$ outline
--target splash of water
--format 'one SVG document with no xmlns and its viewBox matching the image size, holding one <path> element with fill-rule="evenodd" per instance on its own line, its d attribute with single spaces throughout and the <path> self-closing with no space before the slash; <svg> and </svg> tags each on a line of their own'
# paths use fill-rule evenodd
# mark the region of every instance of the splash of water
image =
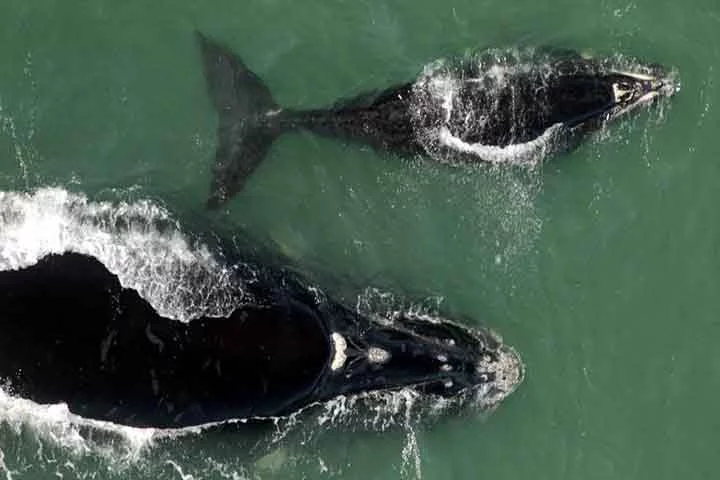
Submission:
<svg viewBox="0 0 720 480">
<path fill-rule="evenodd" d="M 18 269 L 34 264 L 45 255 L 70 251 L 95 256 L 116 276 L 124 287 L 137 290 L 161 315 L 184 321 L 203 315 L 226 316 L 244 299 L 244 292 L 234 269 L 220 263 L 205 245 L 191 242 L 181 231 L 179 225 L 163 207 L 146 200 L 130 203 L 90 202 L 86 196 L 69 192 L 60 188 L 43 188 L 31 193 L 0 192 L 0 270 Z"/>
</svg>

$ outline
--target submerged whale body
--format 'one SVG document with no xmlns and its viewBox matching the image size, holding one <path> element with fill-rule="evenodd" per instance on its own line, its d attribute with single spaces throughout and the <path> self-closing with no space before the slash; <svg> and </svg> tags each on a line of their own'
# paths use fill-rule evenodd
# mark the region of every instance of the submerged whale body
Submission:
<svg viewBox="0 0 720 480">
<path fill-rule="evenodd" d="M 283 109 L 274 100 L 267 86 L 233 52 L 198 33 L 210 98 L 219 113 L 218 143 L 208 207 L 219 207 L 238 192 L 267 153 L 274 139 L 284 132 L 300 130 L 367 144 L 378 150 L 404 155 L 425 155 L 443 161 L 478 161 L 511 163 L 536 162 L 551 153 L 572 148 L 587 134 L 636 107 L 651 103 L 655 98 L 673 95 L 677 88 L 673 78 L 660 67 L 631 63 L 621 58 L 590 59 L 568 50 L 492 51 L 469 62 L 431 65 L 417 81 L 341 101 L 325 109 L 297 110 Z"/>
<path fill-rule="evenodd" d="M 66 402 L 72 413 L 125 425 L 175 428 L 227 420 L 286 415 L 315 402 L 328 400 L 339 395 L 409 387 L 423 393 L 451 397 L 472 394 L 485 406 L 493 407 L 513 391 L 522 378 L 522 366 L 518 356 L 489 331 L 468 329 L 445 320 L 427 321 L 404 314 L 382 326 L 330 300 L 319 302 L 312 292 L 287 278 L 265 284 L 254 293 L 260 299 L 255 304 L 238 306 L 228 317 L 203 317 L 184 323 L 160 316 L 136 291 L 124 287 L 96 258 L 74 253 L 50 254 L 27 268 L 0 272 L 0 382 L 17 395 L 42 403 Z"/>
</svg>

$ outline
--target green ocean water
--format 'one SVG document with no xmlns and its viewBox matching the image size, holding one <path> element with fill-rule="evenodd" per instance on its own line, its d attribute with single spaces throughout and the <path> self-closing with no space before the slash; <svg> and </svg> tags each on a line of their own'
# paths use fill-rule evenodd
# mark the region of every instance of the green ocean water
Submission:
<svg viewBox="0 0 720 480">
<path fill-rule="evenodd" d="M 525 383 L 489 416 L 459 415 L 408 428 L 400 425 L 380 431 L 343 431 L 342 427 L 312 435 L 294 434 L 274 444 L 262 458 L 245 460 L 247 444 L 233 436 L 199 435 L 190 441 L 166 442 L 146 454 L 114 463 L 93 452 L 80 452 L 47 440 L 32 427 L 0 428 L 0 478 L 181 478 L 706 479 L 716 478 L 720 423 L 716 407 L 720 386 L 720 320 L 720 227 L 715 210 L 720 203 L 720 145 L 716 72 L 720 67 L 720 4 L 709 1 L 512 1 L 338 0 L 98 1 L 3 0 L 0 4 L 0 191 L 29 191 L 42 186 L 57 186 L 101 200 L 121 192 L 162 202 L 182 220 L 203 218 L 230 231 L 236 228 L 272 241 L 286 256 L 320 279 L 340 275 L 360 291 L 371 286 L 419 301 L 442 299 L 442 311 L 491 327 L 520 352 L 528 369 Z M 668 105 L 625 119 L 572 153 L 554 158 L 534 171 L 446 167 L 422 161 L 384 157 L 364 148 L 307 135 L 286 135 L 279 140 L 244 190 L 221 213 L 204 211 L 215 144 L 216 117 L 206 93 L 194 31 L 198 29 L 232 47 L 267 82 L 279 103 L 289 107 L 325 105 L 345 96 L 414 79 L 431 61 L 493 46 L 556 45 L 602 55 L 624 53 L 676 68 L 683 87 Z"/>
</svg>

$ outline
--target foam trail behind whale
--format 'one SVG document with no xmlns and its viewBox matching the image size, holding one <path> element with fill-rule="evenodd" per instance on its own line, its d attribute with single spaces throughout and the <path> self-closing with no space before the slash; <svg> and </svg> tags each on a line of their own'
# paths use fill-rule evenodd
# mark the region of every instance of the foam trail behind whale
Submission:
<svg viewBox="0 0 720 480">
<path fill-rule="evenodd" d="M 180 228 L 169 212 L 161 206 L 146 200 L 130 203 L 90 202 L 86 196 L 59 188 L 42 188 L 32 193 L 0 192 L 0 270 L 17 269 L 31 265 L 47 254 L 70 251 L 87 254 L 99 259 L 110 271 L 118 276 L 123 287 L 136 289 L 160 314 L 183 321 L 203 315 L 214 316 L 227 315 L 244 297 L 242 285 L 232 267 L 223 265 L 204 244 L 195 242 L 180 232 Z"/>
</svg>

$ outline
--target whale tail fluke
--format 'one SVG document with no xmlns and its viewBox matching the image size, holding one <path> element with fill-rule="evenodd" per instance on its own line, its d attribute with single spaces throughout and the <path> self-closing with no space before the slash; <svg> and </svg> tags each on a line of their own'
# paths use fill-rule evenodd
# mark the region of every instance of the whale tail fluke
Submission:
<svg viewBox="0 0 720 480">
<path fill-rule="evenodd" d="M 241 190 L 246 180 L 258 166 L 269 150 L 272 143 L 282 131 L 282 127 L 275 120 L 276 114 L 280 109 L 273 99 L 268 88 L 261 79 L 248 69 L 238 56 L 200 33 L 196 32 L 203 59 L 204 69 L 209 94 L 219 116 L 218 125 L 218 143 L 210 193 L 207 203 L 208 208 L 218 208 L 228 201 L 233 194 Z"/>
</svg>

